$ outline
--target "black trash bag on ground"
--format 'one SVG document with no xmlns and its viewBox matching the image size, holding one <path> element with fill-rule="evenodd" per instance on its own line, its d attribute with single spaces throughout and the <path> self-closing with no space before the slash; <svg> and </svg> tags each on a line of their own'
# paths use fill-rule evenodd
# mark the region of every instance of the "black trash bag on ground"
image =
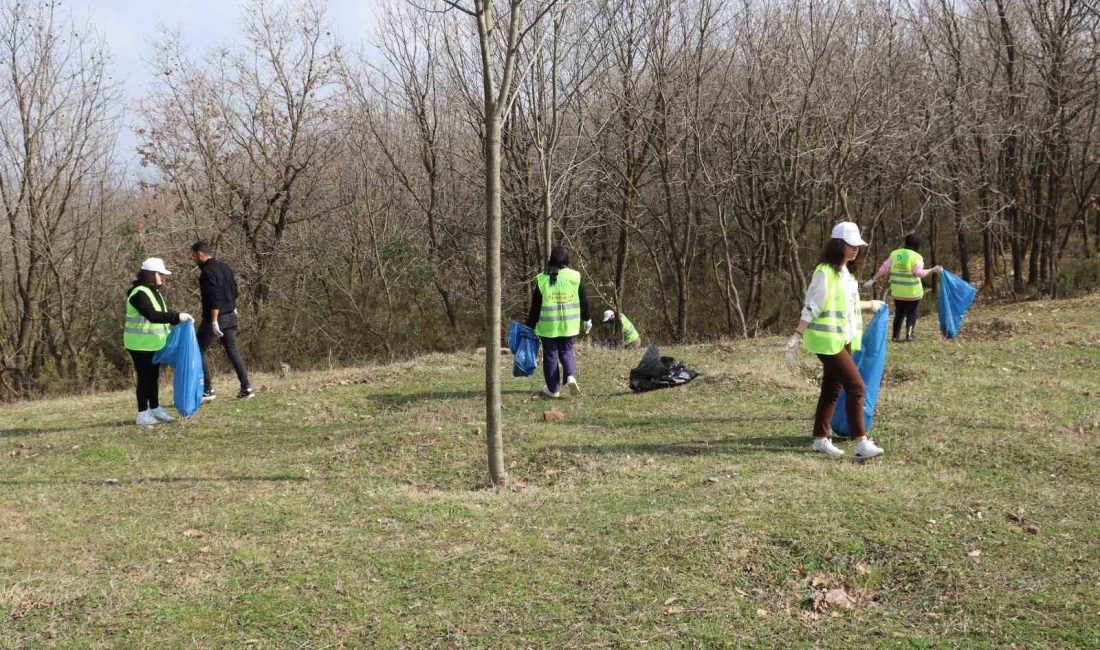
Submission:
<svg viewBox="0 0 1100 650">
<path fill-rule="evenodd" d="M 646 351 L 638 366 L 631 370 L 629 379 L 631 391 L 638 393 L 678 386 L 688 383 L 697 377 L 699 373 L 685 367 L 681 361 L 670 357 L 661 357 L 658 348 L 651 345 Z"/>
</svg>

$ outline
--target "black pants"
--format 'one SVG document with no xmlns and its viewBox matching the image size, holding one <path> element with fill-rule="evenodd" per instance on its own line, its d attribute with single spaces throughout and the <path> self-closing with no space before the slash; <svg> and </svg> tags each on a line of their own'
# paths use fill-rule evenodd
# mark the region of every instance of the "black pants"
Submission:
<svg viewBox="0 0 1100 650">
<path fill-rule="evenodd" d="M 249 388 L 250 384 L 245 364 L 237 345 L 237 339 L 239 324 L 239 317 L 234 313 L 219 316 L 218 323 L 223 335 L 220 341 L 230 362 L 234 368 L 242 390 Z M 207 393 L 213 391 L 210 367 L 206 353 L 215 340 L 219 340 L 213 330 L 212 323 L 204 320 L 199 330 L 198 335 L 199 346 L 203 353 L 204 389 Z"/>
<path fill-rule="evenodd" d="M 895 299 L 895 315 L 893 323 L 893 339 L 899 339 L 901 325 L 904 319 L 907 327 L 907 333 L 912 334 L 918 317 L 918 308 L 921 300 L 901 300 Z"/>
<path fill-rule="evenodd" d="M 137 376 L 136 392 L 138 411 L 142 412 L 159 407 L 159 381 L 160 365 L 153 363 L 154 352 L 128 350 L 132 358 Z"/>
</svg>

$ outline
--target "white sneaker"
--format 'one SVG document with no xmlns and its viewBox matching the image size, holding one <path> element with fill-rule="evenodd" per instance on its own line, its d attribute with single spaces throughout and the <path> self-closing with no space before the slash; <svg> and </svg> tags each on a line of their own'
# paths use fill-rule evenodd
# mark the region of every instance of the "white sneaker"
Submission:
<svg viewBox="0 0 1100 650">
<path fill-rule="evenodd" d="M 834 445 L 830 438 L 815 438 L 812 447 L 812 451 L 834 458 L 840 457 L 844 455 L 844 452 Z"/>
<path fill-rule="evenodd" d="M 146 410 L 148 411 L 139 412 L 136 419 L 136 423 L 138 426 L 151 427 L 159 423 L 152 410 Z"/>
<path fill-rule="evenodd" d="M 544 386 L 541 390 L 541 396 L 552 399 L 557 399 L 561 397 L 560 392 L 553 392 L 549 391 L 548 387 Z"/>
<path fill-rule="evenodd" d="M 883 454 L 884 450 L 876 445 L 872 439 L 865 438 L 857 444 L 855 450 L 855 457 L 861 459 L 867 459 L 876 457 Z"/>
<path fill-rule="evenodd" d="M 166 423 L 175 421 L 176 418 L 172 416 L 162 407 L 157 407 L 156 409 L 152 409 L 150 412 L 155 419 L 160 422 Z"/>
<path fill-rule="evenodd" d="M 566 385 L 572 396 L 577 397 L 581 396 L 581 391 L 575 377 L 571 376 L 566 379 Z"/>
</svg>

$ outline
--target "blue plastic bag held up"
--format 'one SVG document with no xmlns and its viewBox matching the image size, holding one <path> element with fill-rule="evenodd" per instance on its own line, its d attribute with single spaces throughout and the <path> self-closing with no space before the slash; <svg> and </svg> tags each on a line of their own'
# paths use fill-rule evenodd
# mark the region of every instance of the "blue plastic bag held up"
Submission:
<svg viewBox="0 0 1100 650">
<path fill-rule="evenodd" d="M 941 332 L 949 339 L 955 339 L 962 325 L 965 314 L 976 297 L 978 289 L 958 276 L 944 269 L 941 275 L 938 297 L 938 312 Z"/>
<path fill-rule="evenodd" d="M 190 417 L 201 407 L 203 390 L 203 365 L 202 356 L 197 340 L 193 322 L 189 321 L 181 323 L 173 328 L 164 347 L 153 356 L 154 363 L 170 365 L 174 370 L 173 392 L 174 406 L 182 417 Z"/>
<path fill-rule="evenodd" d="M 532 329 L 516 321 L 512 321 L 509 332 L 508 345 L 514 356 L 513 371 L 513 377 L 530 377 L 536 369 L 539 352 L 540 340 Z"/>
<path fill-rule="evenodd" d="M 865 430 L 869 432 L 873 423 L 874 411 L 881 385 L 887 353 L 887 334 L 890 315 L 888 306 L 875 313 L 869 325 L 864 331 L 861 341 L 861 349 L 854 354 L 853 359 L 865 384 L 864 410 Z M 846 412 L 846 393 L 841 393 L 831 424 L 833 432 L 843 436 L 851 436 L 851 431 Z"/>
</svg>

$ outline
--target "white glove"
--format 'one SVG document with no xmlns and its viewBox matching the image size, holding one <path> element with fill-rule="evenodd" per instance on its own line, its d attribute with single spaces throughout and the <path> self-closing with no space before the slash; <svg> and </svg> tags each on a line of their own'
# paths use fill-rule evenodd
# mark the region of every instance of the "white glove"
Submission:
<svg viewBox="0 0 1100 650">
<path fill-rule="evenodd" d="M 876 313 L 887 306 L 885 302 L 881 300 L 872 300 L 871 302 L 872 308 L 872 312 Z"/>
<path fill-rule="evenodd" d="M 181 323 L 186 322 L 193 322 L 194 320 L 193 316 L 188 313 L 179 313 L 179 319 Z"/>
<path fill-rule="evenodd" d="M 591 332 L 593 325 L 592 321 L 590 319 L 583 322 L 583 331 L 586 336 Z"/>
<path fill-rule="evenodd" d="M 786 346 L 785 357 L 787 362 L 793 364 L 797 362 L 797 352 L 801 345 L 802 338 L 801 334 L 796 333 L 789 338 Z"/>
<path fill-rule="evenodd" d="M 214 320 L 212 324 L 212 331 L 218 338 L 222 338 L 224 335 L 217 321 L 218 320 Z"/>
<path fill-rule="evenodd" d="M 871 279 L 867 281 L 862 285 L 864 290 L 868 290 L 869 291 L 873 289 L 875 283 L 874 279 Z"/>
</svg>

